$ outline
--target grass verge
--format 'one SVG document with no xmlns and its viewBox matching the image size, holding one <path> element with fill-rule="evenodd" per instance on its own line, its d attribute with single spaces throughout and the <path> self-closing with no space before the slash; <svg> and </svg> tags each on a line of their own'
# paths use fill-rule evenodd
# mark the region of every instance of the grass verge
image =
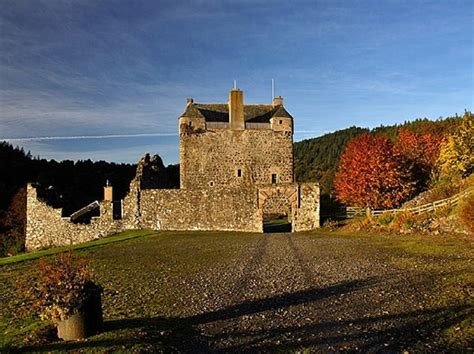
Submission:
<svg viewBox="0 0 474 354">
<path fill-rule="evenodd" d="M 87 242 L 82 244 L 50 248 L 42 250 L 19 254 L 14 256 L 8 257 L 0 258 L 0 265 L 3 265 L 32 260 L 43 257 L 70 250 L 78 250 L 90 248 L 105 245 L 112 243 L 133 239 L 139 237 L 147 236 L 156 233 L 151 230 L 130 230 L 111 236 Z"/>
</svg>

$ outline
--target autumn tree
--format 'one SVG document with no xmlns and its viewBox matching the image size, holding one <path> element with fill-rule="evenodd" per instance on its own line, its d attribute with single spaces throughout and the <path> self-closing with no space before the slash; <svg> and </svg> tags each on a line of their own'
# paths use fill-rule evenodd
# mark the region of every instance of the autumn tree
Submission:
<svg viewBox="0 0 474 354">
<path fill-rule="evenodd" d="M 341 157 L 335 180 L 335 187 L 337 198 L 344 203 L 357 206 L 375 208 L 396 207 L 410 195 L 412 187 L 407 174 L 400 163 L 392 142 L 386 136 L 365 134 L 350 141 Z"/>
<path fill-rule="evenodd" d="M 412 187 L 411 195 L 413 196 L 427 189 L 436 169 L 437 162 L 440 152 L 440 147 L 444 139 L 444 134 L 440 133 L 430 133 L 420 134 L 404 128 L 398 130 L 398 135 L 394 144 L 394 153 L 399 163 L 407 174 Z"/>
<path fill-rule="evenodd" d="M 441 174 L 457 173 L 464 177 L 468 176 L 474 172 L 474 115 L 469 112 L 465 112 L 460 126 L 451 134 L 449 136 L 446 143 L 442 146 L 438 162 L 439 164 Z"/>
</svg>

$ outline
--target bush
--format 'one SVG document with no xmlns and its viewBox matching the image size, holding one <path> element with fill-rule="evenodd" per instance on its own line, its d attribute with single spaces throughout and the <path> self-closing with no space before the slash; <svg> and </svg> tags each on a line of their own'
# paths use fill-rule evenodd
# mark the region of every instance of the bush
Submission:
<svg viewBox="0 0 474 354">
<path fill-rule="evenodd" d="M 460 204 L 459 209 L 459 217 L 461 221 L 466 227 L 470 233 L 474 234 L 474 194 L 471 194 Z"/>
<path fill-rule="evenodd" d="M 0 232 L 0 257 L 6 257 L 18 254 L 25 251 L 25 244 L 24 237 L 22 233 L 16 229 L 12 229 L 5 232 Z"/>
<path fill-rule="evenodd" d="M 388 213 L 384 214 L 376 219 L 378 224 L 383 226 L 387 226 L 394 220 L 396 215 L 395 214 L 391 214 Z"/>
<path fill-rule="evenodd" d="M 27 295 L 31 303 L 32 309 L 37 311 L 42 319 L 54 322 L 58 322 L 67 318 L 81 310 L 82 306 L 88 298 L 101 289 L 92 282 L 92 272 L 86 259 L 79 259 L 73 256 L 72 252 L 66 252 L 55 256 L 52 260 L 41 259 L 33 265 L 35 274 L 28 288 Z"/>
<path fill-rule="evenodd" d="M 323 228 L 328 231 L 334 231 L 338 229 L 339 224 L 336 220 L 328 219 L 323 223 Z"/>
<path fill-rule="evenodd" d="M 367 231 L 371 231 L 373 228 L 373 219 L 368 217 L 358 217 L 348 221 L 346 225 L 342 228 L 343 230 L 352 232 Z"/>
<path fill-rule="evenodd" d="M 397 214 L 394 220 L 390 225 L 390 229 L 393 231 L 404 233 L 418 232 L 422 233 L 431 232 L 431 226 L 434 219 L 433 213 L 429 213 L 415 214 L 408 212 Z"/>
<path fill-rule="evenodd" d="M 460 175 L 454 173 L 449 175 L 445 175 L 434 182 L 426 198 L 425 202 L 433 202 L 444 199 L 448 198 L 460 192 L 463 184 L 463 181 Z"/>
<path fill-rule="evenodd" d="M 26 220 L 26 188 L 20 188 L 13 197 L 6 211 L 0 211 L 0 257 L 9 256 L 17 254 L 24 251 Z"/>
</svg>

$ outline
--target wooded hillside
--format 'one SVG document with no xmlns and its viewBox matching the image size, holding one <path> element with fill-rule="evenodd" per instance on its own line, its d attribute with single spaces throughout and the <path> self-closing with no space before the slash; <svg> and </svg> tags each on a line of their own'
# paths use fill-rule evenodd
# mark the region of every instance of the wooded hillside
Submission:
<svg viewBox="0 0 474 354">
<path fill-rule="evenodd" d="M 339 163 L 340 157 L 348 142 L 354 138 L 365 133 L 370 133 L 375 135 L 381 133 L 393 141 L 397 136 L 401 128 L 420 134 L 445 134 L 459 125 L 461 121 L 461 117 L 455 116 L 456 117 L 441 118 L 435 121 L 424 118 L 391 126 L 382 126 L 372 129 L 353 127 L 326 134 L 320 137 L 305 140 L 294 143 L 294 168 L 296 181 L 301 182 L 319 182 L 321 187 L 321 193 L 324 195 L 329 195 L 333 192 L 334 178 Z"/>
</svg>

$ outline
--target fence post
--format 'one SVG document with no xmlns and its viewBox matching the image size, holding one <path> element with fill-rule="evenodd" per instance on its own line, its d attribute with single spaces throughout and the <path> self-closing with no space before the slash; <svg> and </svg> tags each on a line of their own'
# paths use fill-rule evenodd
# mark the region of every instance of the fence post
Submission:
<svg viewBox="0 0 474 354">
<path fill-rule="evenodd" d="M 370 218 L 372 217 L 372 212 L 370 207 L 367 207 L 366 210 L 366 216 Z"/>
</svg>

